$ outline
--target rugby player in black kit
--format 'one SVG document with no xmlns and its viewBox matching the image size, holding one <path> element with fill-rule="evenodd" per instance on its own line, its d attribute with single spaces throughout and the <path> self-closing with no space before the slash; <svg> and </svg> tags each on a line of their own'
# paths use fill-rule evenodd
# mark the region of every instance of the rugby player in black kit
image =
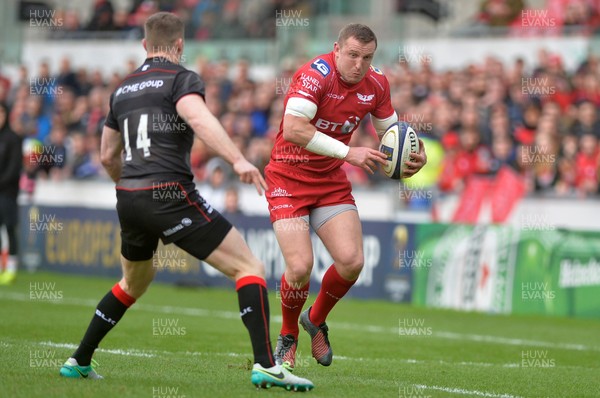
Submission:
<svg viewBox="0 0 600 398">
<path fill-rule="evenodd" d="M 249 332 L 254 354 L 254 364 L 251 376 L 252 384 L 263 387 L 278 386 L 306 392 L 314 387 L 311 381 L 293 375 L 274 361 L 269 331 L 269 311 L 263 265 L 251 252 L 239 232 L 203 199 L 196 190 L 190 168 L 189 154 L 195 136 L 231 164 L 243 183 L 254 184 L 260 195 L 267 186 L 259 170 L 247 161 L 230 139 L 219 122 L 208 110 L 204 101 L 204 84 L 198 75 L 178 65 L 183 49 L 183 22 L 173 14 L 162 12 L 150 16 L 145 24 L 145 36 L 143 43 L 148 55 L 142 66 L 124 79 L 111 96 L 109 113 L 102 133 L 101 150 L 102 163 L 116 184 L 117 206 L 122 238 L 121 257 L 123 276 L 99 303 L 80 345 L 59 371 L 61 376 L 73 378 L 101 378 L 92 367 L 92 355 L 105 335 L 114 327 L 128 309 L 146 290 L 155 275 L 152 259 L 160 238 L 165 244 L 173 243 L 197 258 L 205 261 L 235 281 L 242 321 Z"/>
</svg>

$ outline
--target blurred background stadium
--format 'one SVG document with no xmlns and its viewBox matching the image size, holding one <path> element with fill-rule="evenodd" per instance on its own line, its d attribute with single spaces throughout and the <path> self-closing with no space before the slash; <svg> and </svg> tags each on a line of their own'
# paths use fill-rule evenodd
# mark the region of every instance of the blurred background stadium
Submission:
<svg viewBox="0 0 600 398">
<path fill-rule="evenodd" d="M 186 22 L 186 43 L 182 64 L 200 74 L 206 83 L 206 103 L 250 161 L 262 169 L 267 163 L 283 112 L 283 100 L 295 69 L 312 57 L 331 50 L 340 28 L 351 21 L 366 23 L 374 29 L 380 42 L 373 64 L 382 70 L 391 84 L 392 102 L 401 119 L 409 121 L 425 141 L 430 163 L 415 178 L 399 183 L 345 164 L 364 223 L 366 267 L 352 295 L 430 306 L 498 313 L 544 314 L 600 318 L 600 223 L 599 181 L 600 153 L 600 72 L 599 53 L 600 2 L 593 0 L 158 0 L 0 1 L 0 103 L 8 107 L 10 127 L 25 141 L 20 189 L 20 271 L 44 270 L 118 277 L 119 238 L 113 186 L 98 160 L 100 136 L 112 89 L 143 61 L 143 20 L 156 11 L 173 11 Z M 190 161 L 201 192 L 213 206 L 230 216 L 266 265 L 271 289 L 283 271 L 283 262 L 267 218 L 267 204 L 251 187 L 238 185 L 229 168 L 196 139 Z M 201 285 L 226 285 L 230 283 L 206 266 L 174 249 L 161 248 L 159 281 Z M 375 147 L 378 139 L 369 121 L 364 119 L 350 144 Z M 331 258 L 316 240 L 315 289 Z"/>
</svg>

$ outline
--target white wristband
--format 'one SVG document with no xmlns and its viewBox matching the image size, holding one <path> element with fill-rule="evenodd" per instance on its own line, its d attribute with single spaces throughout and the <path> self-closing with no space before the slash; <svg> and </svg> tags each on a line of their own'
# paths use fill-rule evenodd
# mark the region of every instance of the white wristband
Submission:
<svg viewBox="0 0 600 398">
<path fill-rule="evenodd" d="M 305 148 L 309 151 L 321 155 L 328 156 L 340 159 L 344 159 L 348 154 L 350 147 L 339 141 L 317 130 L 312 138 Z"/>
</svg>

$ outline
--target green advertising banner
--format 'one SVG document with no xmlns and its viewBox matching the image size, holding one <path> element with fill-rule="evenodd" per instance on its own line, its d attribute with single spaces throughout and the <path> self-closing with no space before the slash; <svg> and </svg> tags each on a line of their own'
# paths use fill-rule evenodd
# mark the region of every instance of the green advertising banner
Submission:
<svg viewBox="0 0 600 398">
<path fill-rule="evenodd" d="M 416 250 L 428 266 L 413 269 L 413 303 L 427 306 L 500 313 L 510 312 L 512 285 L 514 270 L 514 260 L 516 248 L 514 244 L 516 238 L 513 230 L 504 226 L 482 226 L 429 224 L 416 226 Z"/>
<path fill-rule="evenodd" d="M 520 239 L 513 293 L 513 313 L 528 314 L 533 313 L 592 318 L 600 318 L 600 233 L 562 230 L 552 231 L 526 231 Z"/>
<path fill-rule="evenodd" d="M 534 314 L 595 318 L 600 318 L 600 232 L 583 232 L 556 229 L 547 225 L 542 228 L 519 228 L 496 225 L 455 225 L 429 224 L 416 227 L 415 251 L 426 266 L 413 268 L 413 303 L 426 306 L 497 313 Z"/>
</svg>

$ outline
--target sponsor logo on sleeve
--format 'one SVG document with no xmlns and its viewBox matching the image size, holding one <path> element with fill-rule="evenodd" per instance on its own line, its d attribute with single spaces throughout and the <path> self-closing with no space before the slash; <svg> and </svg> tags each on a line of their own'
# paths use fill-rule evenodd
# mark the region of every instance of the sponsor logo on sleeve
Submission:
<svg viewBox="0 0 600 398">
<path fill-rule="evenodd" d="M 382 75 L 383 75 L 383 73 L 380 69 L 375 67 L 371 65 L 370 68 L 370 70 L 377 74 Z"/>
<path fill-rule="evenodd" d="M 303 89 L 313 92 L 315 92 L 322 87 L 321 86 L 317 78 L 311 76 L 304 73 L 302 73 L 299 79 Z"/>
<path fill-rule="evenodd" d="M 322 59 L 318 58 L 311 64 L 311 68 L 315 69 L 325 77 L 326 76 L 330 73 L 331 69 L 327 62 Z"/>
</svg>

